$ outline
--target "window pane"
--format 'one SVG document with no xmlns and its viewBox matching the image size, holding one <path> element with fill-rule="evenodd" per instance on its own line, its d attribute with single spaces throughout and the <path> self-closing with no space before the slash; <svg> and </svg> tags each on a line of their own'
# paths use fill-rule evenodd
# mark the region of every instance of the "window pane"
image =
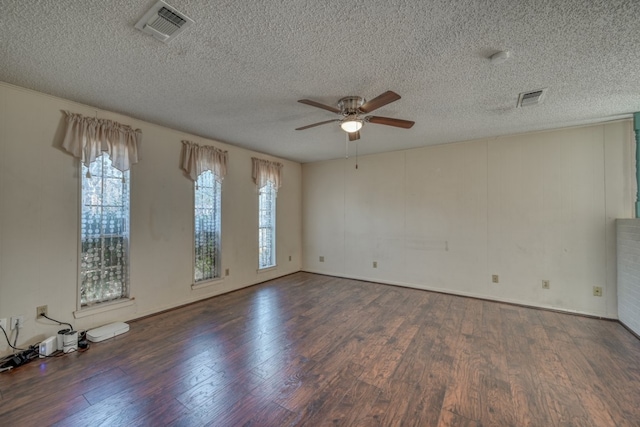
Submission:
<svg viewBox="0 0 640 427">
<path fill-rule="evenodd" d="M 82 180 L 81 245 L 81 263 L 80 297 L 82 306 L 128 297 L 129 273 L 128 239 L 129 219 L 129 172 L 123 173 L 112 167 L 109 157 L 104 153 L 87 168 L 82 164 Z M 86 176 L 90 171 L 90 177 Z"/>
<path fill-rule="evenodd" d="M 221 200 L 221 183 L 216 181 L 212 171 L 205 171 L 198 178 L 195 187 L 194 232 L 195 251 L 194 281 L 199 282 L 220 277 L 221 268 L 220 255 Z"/>
<path fill-rule="evenodd" d="M 259 269 L 275 266 L 275 239 L 276 209 L 276 189 L 270 181 L 265 186 L 260 189 L 259 194 L 259 209 L 258 213 L 259 217 Z"/>
</svg>

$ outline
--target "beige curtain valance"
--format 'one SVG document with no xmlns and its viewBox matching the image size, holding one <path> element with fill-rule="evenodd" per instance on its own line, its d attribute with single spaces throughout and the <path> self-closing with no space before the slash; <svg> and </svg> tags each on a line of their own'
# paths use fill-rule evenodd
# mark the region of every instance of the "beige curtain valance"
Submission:
<svg viewBox="0 0 640 427">
<path fill-rule="evenodd" d="M 199 175 L 206 170 L 211 171 L 218 182 L 222 182 L 227 172 L 228 152 L 211 146 L 201 146 L 193 142 L 182 140 L 181 164 L 181 168 L 192 181 L 197 181 Z"/>
<path fill-rule="evenodd" d="M 283 167 L 283 164 L 256 158 L 252 158 L 253 165 L 252 170 L 252 174 L 253 182 L 260 188 L 264 187 L 268 181 L 271 181 L 276 190 L 281 187 L 281 171 Z"/>
<path fill-rule="evenodd" d="M 84 165 L 88 167 L 103 151 L 109 154 L 113 167 L 123 172 L 129 170 L 131 166 L 139 161 L 139 150 L 142 138 L 142 133 L 139 129 L 135 130 L 128 126 L 109 120 L 89 117 L 65 111 L 67 125 L 62 147 L 73 156 L 81 160 Z"/>
</svg>

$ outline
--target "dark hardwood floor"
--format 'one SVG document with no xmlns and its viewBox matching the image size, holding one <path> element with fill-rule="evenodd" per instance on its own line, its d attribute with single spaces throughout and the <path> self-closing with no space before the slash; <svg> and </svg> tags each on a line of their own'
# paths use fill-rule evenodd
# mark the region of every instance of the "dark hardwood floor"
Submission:
<svg viewBox="0 0 640 427">
<path fill-rule="evenodd" d="M 88 425 L 159 426 L 286 426 L 291 425 L 396 426 L 640 426 L 640 341 L 616 322 L 606 321 L 423 291 L 303 273 L 299 273 L 130 323 L 132 331 L 109 341 L 93 344 L 87 352 L 33 362 L 0 376 L 0 426 Z"/>
</svg>

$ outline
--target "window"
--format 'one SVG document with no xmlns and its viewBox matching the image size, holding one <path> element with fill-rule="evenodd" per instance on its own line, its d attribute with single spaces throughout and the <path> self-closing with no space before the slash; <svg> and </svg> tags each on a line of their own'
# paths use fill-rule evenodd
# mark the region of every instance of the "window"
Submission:
<svg viewBox="0 0 640 427">
<path fill-rule="evenodd" d="M 87 166 L 82 163 L 81 216 L 81 234 L 80 299 L 81 307 L 128 297 L 129 293 L 129 190 L 130 183 L 129 171 L 123 172 L 113 167 L 109 154 L 102 154 Z"/>
<path fill-rule="evenodd" d="M 258 243 L 259 249 L 259 269 L 264 269 L 276 266 L 276 196 L 278 189 L 281 185 L 281 171 L 284 166 L 280 163 L 257 158 L 252 158 L 252 178 L 258 189 L 259 193 L 258 219 L 259 233 Z"/>
<path fill-rule="evenodd" d="M 222 266 L 221 261 L 221 184 L 227 171 L 228 153 L 224 151 L 211 146 L 202 146 L 190 141 L 182 140 L 181 168 L 189 179 L 194 182 L 194 284 L 214 279 L 221 277 Z"/>
<path fill-rule="evenodd" d="M 195 204 L 194 215 L 195 249 L 194 279 L 195 283 L 220 277 L 221 268 L 220 255 L 221 201 L 221 184 L 210 170 L 206 170 L 199 175 L 195 184 Z"/>
<path fill-rule="evenodd" d="M 272 267 L 276 265 L 275 249 L 276 237 L 276 188 L 272 181 L 267 181 L 266 185 L 259 189 L 259 268 L 262 269 Z"/>
</svg>

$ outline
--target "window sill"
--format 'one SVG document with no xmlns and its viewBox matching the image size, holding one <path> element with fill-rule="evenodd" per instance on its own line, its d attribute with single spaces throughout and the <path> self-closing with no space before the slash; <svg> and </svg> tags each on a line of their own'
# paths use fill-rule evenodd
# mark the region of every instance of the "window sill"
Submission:
<svg viewBox="0 0 640 427">
<path fill-rule="evenodd" d="M 257 274 L 269 272 L 277 270 L 277 265 L 275 265 L 273 266 L 260 269 L 257 270 Z"/>
<path fill-rule="evenodd" d="M 224 282 L 224 278 L 217 278 L 191 285 L 191 289 L 194 290 L 205 288 L 222 283 Z"/>
<path fill-rule="evenodd" d="M 79 310 L 73 312 L 74 318 L 78 319 L 105 312 L 119 309 L 127 307 L 134 305 L 134 298 L 126 298 L 114 302 L 104 303 L 89 307 Z"/>
</svg>

